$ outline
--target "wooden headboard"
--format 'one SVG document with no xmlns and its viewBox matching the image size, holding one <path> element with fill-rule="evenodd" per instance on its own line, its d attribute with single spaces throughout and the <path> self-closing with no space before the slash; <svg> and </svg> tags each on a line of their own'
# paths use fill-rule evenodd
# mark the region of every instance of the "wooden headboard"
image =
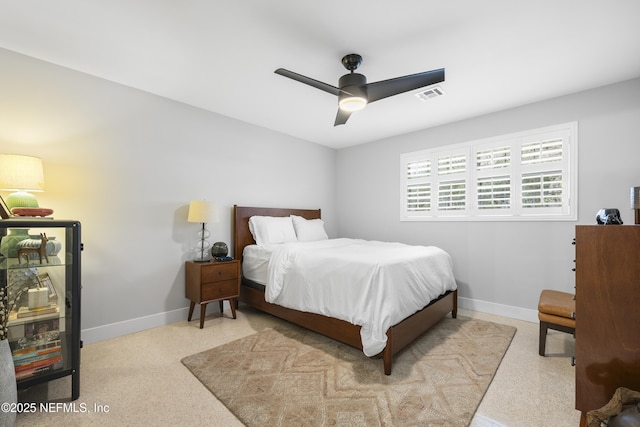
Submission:
<svg viewBox="0 0 640 427">
<path fill-rule="evenodd" d="M 321 210 L 274 208 L 252 207 L 241 207 L 234 204 L 234 259 L 242 260 L 243 249 L 248 245 L 255 244 L 253 237 L 249 229 L 249 218 L 256 215 L 261 216 L 270 216 L 279 217 L 293 215 L 297 215 L 309 219 L 314 219 L 321 218 Z"/>
</svg>

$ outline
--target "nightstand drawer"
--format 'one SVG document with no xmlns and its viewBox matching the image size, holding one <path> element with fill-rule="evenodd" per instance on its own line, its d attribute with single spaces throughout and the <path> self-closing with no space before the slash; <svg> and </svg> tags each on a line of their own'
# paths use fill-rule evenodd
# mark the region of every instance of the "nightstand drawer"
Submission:
<svg viewBox="0 0 640 427">
<path fill-rule="evenodd" d="M 201 297 L 202 301 L 208 301 L 218 299 L 227 299 L 239 296 L 238 295 L 238 282 L 236 278 L 232 280 L 222 281 L 218 282 L 206 283 L 202 285 L 201 292 Z"/>
<path fill-rule="evenodd" d="M 216 263 L 204 266 L 203 265 L 201 272 L 201 282 L 203 283 L 222 281 L 226 280 L 237 279 L 238 274 L 237 271 L 237 264 L 235 263 L 226 264 L 222 263 Z"/>
</svg>

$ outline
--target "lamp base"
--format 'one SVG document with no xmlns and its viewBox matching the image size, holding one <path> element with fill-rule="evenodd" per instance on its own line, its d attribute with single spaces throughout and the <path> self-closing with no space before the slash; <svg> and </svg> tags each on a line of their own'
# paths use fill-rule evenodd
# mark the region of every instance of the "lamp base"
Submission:
<svg viewBox="0 0 640 427">
<path fill-rule="evenodd" d="M 195 249 L 195 253 L 194 262 L 206 262 L 210 261 L 210 254 L 208 241 L 204 240 L 205 241 L 199 241 Z"/>
<path fill-rule="evenodd" d="M 10 210 L 14 208 L 38 208 L 39 206 L 38 202 L 35 196 L 31 194 L 24 191 L 18 191 L 11 194 L 7 197 L 5 202 L 7 206 Z"/>
<path fill-rule="evenodd" d="M 195 246 L 195 255 L 194 262 L 208 262 L 210 259 L 210 247 L 211 245 L 208 240 L 209 232 L 206 228 L 206 224 L 202 222 L 202 228 L 198 234 L 199 239 Z"/>
</svg>

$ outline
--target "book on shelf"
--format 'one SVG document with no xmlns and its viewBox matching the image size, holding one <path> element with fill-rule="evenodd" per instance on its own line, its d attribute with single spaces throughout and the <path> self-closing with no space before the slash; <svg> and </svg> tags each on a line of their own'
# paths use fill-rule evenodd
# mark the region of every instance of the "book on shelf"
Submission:
<svg viewBox="0 0 640 427">
<path fill-rule="evenodd" d="M 30 370 L 36 368 L 48 366 L 58 364 L 62 362 L 62 354 L 55 356 L 40 360 L 38 360 L 23 364 L 15 367 L 16 373 Z"/>
<path fill-rule="evenodd" d="M 17 312 L 17 318 L 19 319 L 23 318 L 27 318 L 45 314 L 58 313 L 59 311 L 57 304 L 50 304 L 49 306 L 31 309 L 26 306 L 20 307 Z"/>
<path fill-rule="evenodd" d="M 10 346 L 12 350 L 12 354 L 14 357 L 21 356 L 36 352 L 45 351 L 50 349 L 61 348 L 61 339 L 55 339 L 50 341 L 44 342 L 26 343 L 23 347 L 17 342 L 10 342 Z"/>
<path fill-rule="evenodd" d="M 61 346 L 52 347 L 43 349 L 39 349 L 26 353 L 20 353 L 12 355 L 14 366 L 24 365 L 29 363 L 54 357 L 61 355 Z"/>
<path fill-rule="evenodd" d="M 23 380 L 27 378 L 33 377 L 47 373 L 63 367 L 62 360 L 60 362 L 49 365 L 34 367 L 26 368 L 19 371 L 19 373 L 16 369 L 16 380 Z"/>
</svg>

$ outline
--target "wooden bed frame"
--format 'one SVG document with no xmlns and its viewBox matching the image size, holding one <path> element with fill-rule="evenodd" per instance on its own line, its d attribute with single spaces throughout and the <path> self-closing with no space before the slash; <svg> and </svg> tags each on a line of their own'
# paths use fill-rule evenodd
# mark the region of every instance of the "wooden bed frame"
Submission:
<svg viewBox="0 0 640 427">
<path fill-rule="evenodd" d="M 264 296 L 264 292 L 250 286 L 251 281 L 243 277 L 239 298 L 241 302 L 270 314 L 357 348 L 362 349 L 360 333 L 361 327 L 342 320 L 312 313 L 298 311 L 266 302 Z M 454 319 L 457 315 L 457 290 L 449 291 L 429 303 L 426 307 L 393 326 L 387 332 L 387 345 L 380 355 L 383 359 L 384 373 L 390 376 L 393 357 L 395 355 L 451 312 Z M 244 207 L 234 206 L 234 255 L 236 259 L 242 260 L 243 249 L 248 245 L 255 243 L 248 226 L 249 218 L 254 215 L 267 216 L 282 216 L 297 215 L 309 219 L 320 218 L 320 210 Z"/>
</svg>

